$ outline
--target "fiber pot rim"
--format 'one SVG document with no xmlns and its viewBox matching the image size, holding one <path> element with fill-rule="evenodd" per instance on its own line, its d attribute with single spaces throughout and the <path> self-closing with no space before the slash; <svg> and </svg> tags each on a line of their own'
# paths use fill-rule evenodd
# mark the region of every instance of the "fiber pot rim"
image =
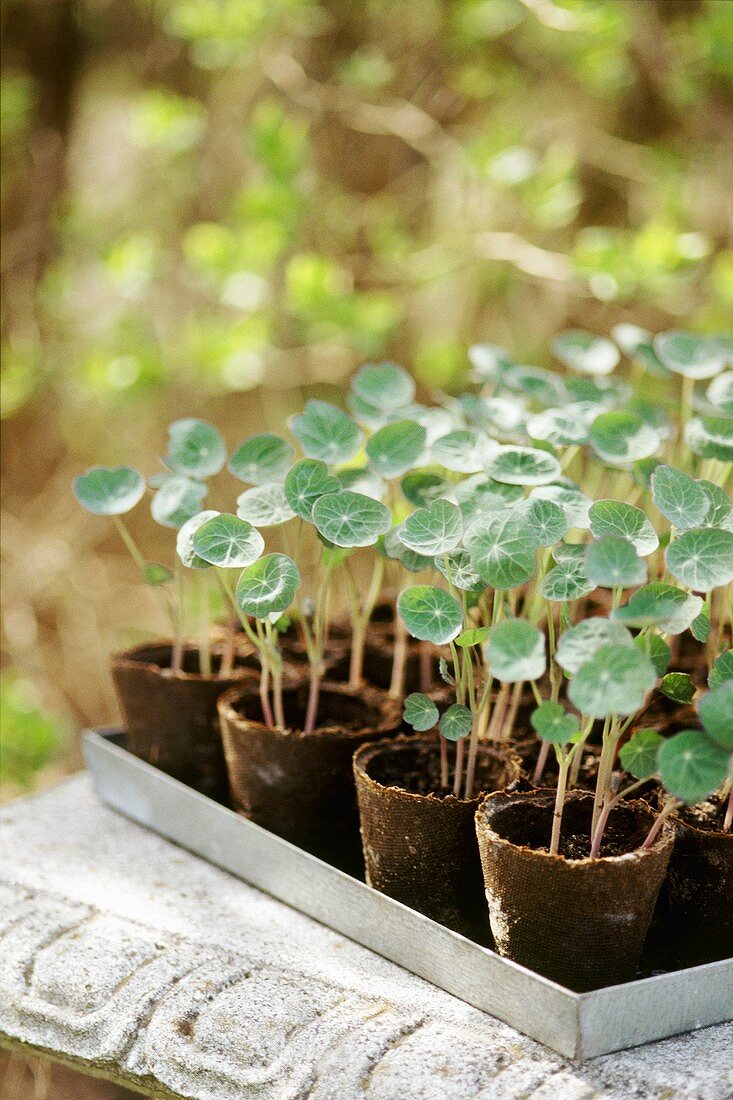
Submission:
<svg viewBox="0 0 733 1100">
<path fill-rule="evenodd" d="M 669 819 L 665 821 L 654 843 L 647 849 L 636 848 L 618 855 L 580 858 L 572 859 L 508 840 L 495 830 L 490 824 L 491 816 L 500 812 L 512 803 L 539 802 L 546 804 L 550 810 L 554 804 L 555 790 L 538 787 L 535 791 L 523 792 L 500 791 L 487 794 L 482 797 L 476 812 L 476 828 L 489 834 L 492 843 L 524 853 L 551 863 L 565 865 L 571 868 L 582 868 L 599 865 L 615 865 L 622 861 L 638 860 L 651 854 L 662 852 L 674 843 L 675 829 Z M 650 828 L 659 813 L 641 798 L 622 802 L 619 808 L 628 808 L 642 812 L 650 817 Z M 589 801 L 593 799 L 593 793 L 584 791 L 570 791 L 566 797 L 566 804 L 571 801 Z"/>
<path fill-rule="evenodd" d="M 427 801 L 445 804 L 458 804 L 469 806 L 485 796 L 485 792 L 479 790 L 473 798 L 466 799 L 451 792 L 443 795 L 430 791 L 426 794 L 417 793 L 397 784 L 385 784 L 373 778 L 366 769 L 371 759 L 387 749 L 424 745 L 439 750 L 438 735 L 429 736 L 421 735 L 411 736 L 399 735 L 392 738 L 386 738 L 365 743 L 354 754 L 353 764 L 355 776 L 366 785 L 382 791 L 397 791 L 402 796 L 418 803 Z M 496 743 L 480 743 L 480 747 L 489 748 L 505 757 L 504 762 L 507 768 L 511 767 L 516 773 L 513 778 L 508 779 L 503 790 L 520 778 L 521 762 L 513 747 L 507 743 L 503 748 Z"/>
<path fill-rule="evenodd" d="M 352 688 L 346 683 L 325 680 L 320 683 L 320 694 L 345 695 L 355 700 L 363 699 L 380 713 L 379 721 L 372 727 L 368 722 L 356 729 L 347 729 L 338 725 L 316 726 L 310 734 L 302 730 L 268 725 L 264 722 L 243 717 L 236 709 L 235 702 L 250 689 L 248 684 L 236 684 L 227 689 L 217 700 L 217 707 L 220 719 L 244 734 L 253 729 L 267 731 L 271 734 L 286 739 L 332 738 L 337 739 L 363 739 L 365 732 L 386 733 L 400 723 L 401 702 L 388 696 L 387 692 L 369 685 Z M 296 690 L 307 685 L 307 676 L 283 685 L 285 690 Z"/>
<path fill-rule="evenodd" d="M 225 683 L 231 680 L 251 681 L 258 678 L 255 670 L 247 666 L 234 664 L 230 673 L 223 677 L 213 674 L 206 674 L 173 669 L 150 660 L 145 660 L 134 656 L 139 652 L 159 649 L 172 651 L 174 642 L 170 639 L 154 639 L 148 642 L 140 643 L 127 649 L 117 651 L 110 654 L 109 660 L 114 667 L 139 670 L 143 670 L 149 674 L 160 676 L 167 680 Z M 185 642 L 182 647 L 183 653 L 198 652 L 198 648 L 195 643 Z M 212 645 L 212 655 L 220 656 L 218 642 Z M 236 663 L 237 655 L 235 651 L 234 659 Z"/>
</svg>

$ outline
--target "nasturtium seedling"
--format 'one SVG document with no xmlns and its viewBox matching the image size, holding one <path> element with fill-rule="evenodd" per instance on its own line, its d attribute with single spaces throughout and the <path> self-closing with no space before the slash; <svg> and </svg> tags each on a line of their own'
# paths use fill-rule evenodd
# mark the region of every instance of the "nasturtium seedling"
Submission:
<svg viewBox="0 0 733 1100">
<path fill-rule="evenodd" d="M 211 510 L 204 510 L 185 522 L 178 530 L 176 540 L 176 552 L 183 565 L 193 569 L 204 569 L 209 568 L 211 563 L 199 557 L 195 550 L 193 539 L 197 530 L 208 521 L 220 515 L 219 511 Z"/>
<path fill-rule="evenodd" d="M 725 363 L 725 356 L 713 338 L 689 332 L 674 330 L 656 335 L 652 346 L 662 362 L 669 370 L 695 380 L 701 380 L 711 378 L 721 370 Z"/>
<path fill-rule="evenodd" d="M 535 499 L 550 500 L 560 505 L 565 510 L 571 527 L 581 529 L 588 529 L 590 525 L 589 512 L 592 501 L 576 487 L 554 483 L 532 489 L 530 496 Z"/>
<path fill-rule="evenodd" d="M 565 745 L 580 732 L 580 724 L 576 715 L 568 711 L 561 705 L 550 700 L 545 700 L 530 714 L 530 721 L 533 728 L 543 740 L 553 744 Z"/>
<path fill-rule="evenodd" d="M 634 638 L 634 644 L 652 663 L 659 678 L 665 675 L 671 659 L 671 649 L 659 634 L 641 634 Z"/>
<path fill-rule="evenodd" d="M 320 460 L 330 465 L 348 462 L 358 453 L 363 440 L 363 433 L 356 423 L 345 413 L 328 402 L 312 399 L 307 402 L 304 412 L 293 417 L 290 422 L 291 431 L 299 443 L 306 457 Z"/>
<path fill-rule="evenodd" d="M 283 484 L 273 482 L 250 488 L 239 495 L 237 499 L 237 516 L 256 526 L 261 527 L 277 526 L 294 518 L 295 514 L 288 501 Z"/>
<path fill-rule="evenodd" d="M 462 648 L 467 648 L 481 644 L 487 640 L 490 632 L 488 627 L 476 627 L 463 631 L 456 640 L 456 645 Z"/>
<path fill-rule="evenodd" d="M 555 446 L 575 446 L 585 444 L 589 440 L 590 426 L 598 411 L 596 405 L 586 402 L 575 402 L 561 408 L 551 408 L 531 416 L 527 422 L 527 432 L 532 439 L 547 442 Z"/>
<path fill-rule="evenodd" d="M 570 330 L 560 334 L 553 340 L 552 347 L 554 354 L 565 364 L 571 368 L 590 375 L 606 375 L 613 371 L 620 359 L 618 348 L 609 340 L 581 330 Z"/>
<path fill-rule="evenodd" d="M 296 462 L 288 472 L 284 482 L 284 492 L 288 505 L 295 515 L 310 522 L 314 504 L 321 497 L 327 494 L 339 492 L 343 486 L 338 478 L 329 474 L 326 464 L 320 460 L 304 458 Z"/>
<path fill-rule="evenodd" d="M 637 629 L 656 626 L 665 634 L 677 635 L 689 628 L 704 606 L 701 598 L 687 593 L 680 589 L 662 582 L 654 582 L 641 588 L 631 596 L 627 603 L 613 610 L 611 614 L 612 619 L 629 627 Z"/>
<path fill-rule="evenodd" d="M 532 578 L 536 567 L 535 542 L 525 523 L 509 514 L 502 514 L 487 520 L 475 534 L 466 534 L 466 541 L 472 566 L 487 585 L 496 589 L 505 590 L 527 582 Z"/>
<path fill-rule="evenodd" d="M 468 348 L 468 358 L 477 375 L 480 380 L 487 380 L 499 376 L 508 367 L 513 365 L 514 361 L 505 349 L 491 344 L 474 344 Z"/>
<path fill-rule="evenodd" d="M 523 498 L 522 486 L 504 484 L 479 474 L 468 478 L 456 485 L 453 491 L 466 523 L 479 516 L 487 516 L 493 513 L 504 511 L 516 502 Z"/>
<path fill-rule="evenodd" d="M 446 500 L 440 499 L 427 507 L 418 509 L 407 518 L 401 528 L 399 537 L 406 547 L 418 553 L 428 556 L 443 555 L 456 549 L 460 544 L 463 533 L 463 523 L 460 508 Z"/>
<path fill-rule="evenodd" d="M 660 464 L 655 469 L 651 477 L 652 496 L 655 504 L 659 510 L 672 525 L 682 531 L 701 526 L 711 508 L 711 501 L 702 485 L 683 472 L 671 466 Z"/>
<path fill-rule="evenodd" d="M 540 592 L 547 599 L 553 602 L 568 602 L 579 599 L 593 591 L 596 586 L 587 576 L 584 557 L 581 561 L 575 558 L 561 561 L 550 570 L 543 579 L 540 586 Z"/>
<path fill-rule="evenodd" d="M 313 506 L 312 519 L 319 533 L 330 542 L 340 547 L 357 547 L 374 545 L 379 537 L 390 530 L 392 523 L 390 512 L 384 504 L 370 497 L 347 490 L 319 497 Z"/>
<path fill-rule="evenodd" d="M 733 582 L 733 532 L 715 528 L 702 528 L 685 531 L 666 548 L 665 559 L 667 567 L 676 579 L 694 591 L 704 592 Z"/>
<path fill-rule="evenodd" d="M 590 431 L 590 440 L 593 448 L 600 458 L 612 465 L 626 465 L 649 457 L 655 454 L 661 442 L 659 433 L 636 414 L 622 411 L 611 411 L 602 413 L 593 421 Z"/>
<path fill-rule="evenodd" d="M 611 644 L 600 647 L 589 660 L 582 664 L 570 682 L 568 692 L 571 701 L 582 713 L 595 718 L 604 718 L 610 715 L 633 715 L 642 705 L 647 692 L 653 688 L 657 680 L 656 671 L 651 661 L 634 647 Z"/>
<path fill-rule="evenodd" d="M 696 482 L 704 491 L 710 503 L 710 507 L 704 518 L 703 526 L 717 527 L 733 531 L 733 503 L 722 488 L 704 479 L 700 479 Z"/>
<path fill-rule="evenodd" d="M 406 499 L 416 507 L 425 507 L 444 495 L 452 489 L 450 483 L 439 474 L 428 471 L 415 471 L 405 475 L 401 482 L 401 490 Z"/>
<path fill-rule="evenodd" d="M 550 500 L 545 500 L 538 497 L 530 497 L 516 506 L 515 512 L 527 526 L 529 532 L 536 546 L 542 548 L 553 546 L 559 542 L 567 532 L 570 526 L 566 511 L 560 504 Z"/>
<path fill-rule="evenodd" d="M 548 406 L 556 406 L 568 400 L 568 393 L 563 379 L 554 372 L 543 368 L 523 365 L 510 365 L 503 373 L 501 378 L 502 384 L 515 393 L 521 394 L 541 405 Z"/>
<path fill-rule="evenodd" d="M 643 585 L 647 579 L 647 567 L 645 562 L 639 558 L 633 545 L 628 539 L 620 536 L 608 535 L 591 543 L 587 548 L 585 558 L 585 568 L 588 578 L 596 585 L 607 588 L 625 588 Z"/>
<path fill-rule="evenodd" d="M 439 722 L 439 712 L 437 706 L 428 696 L 422 693 L 412 693 L 405 698 L 403 716 L 404 720 L 417 732 L 424 732 L 431 729 Z"/>
<path fill-rule="evenodd" d="M 694 683 L 688 674 L 680 672 L 670 672 L 663 677 L 659 686 L 660 692 L 673 701 L 682 704 L 689 704 L 694 697 L 696 690 Z"/>
<path fill-rule="evenodd" d="M 260 558 L 241 573 L 236 588 L 236 598 L 238 606 L 244 613 L 260 620 L 271 620 L 273 615 L 280 615 L 290 607 L 301 582 L 300 573 L 294 561 L 288 556 L 273 552 Z"/>
<path fill-rule="evenodd" d="M 561 474 L 560 463 L 554 455 L 539 449 L 515 446 L 502 446 L 497 449 L 486 464 L 486 471 L 494 480 L 514 485 L 531 486 L 543 485 L 551 482 Z"/>
<path fill-rule="evenodd" d="M 378 364 L 366 364 L 358 372 L 352 382 L 352 390 L 355 395 L 370 406 L 385 411 L 398 409 L 412 402 L 415 395 L 415 383 L 410 374 L 396 364 L 387 362 Z"/>
<path fill-rule="evenodd" d="M 716 409 L 729 416 L 733 416 L 733 370 L 726 370 L 711 381 L 706 391 L 708 402 Z"/>
<path fill-rule="evenodd" d="M 146 489 L 145 479 L 137 470 L 124 466 L 112 468 L 98 466 L 91 468 L 84 474 L 77 477 L 74 483 L 74 492 L 79 503 L 89 512 L 99 515 L 121 515 L 131 510 L 144 496 Z"/>
<path fill-rule="evenodd" d="M 193 535 L 193 548 L 198 557 L 212 565 L 222 568 L 242 568 L 250 565 L 260 557 L 264 549 L 264 540 L 259 532 L 248 522 L 236 516 L 228 514 L 222 514 L 211 518 L 197 528 Z"/>
<path fill-rule="evenodd" d="M 168 452 L 165 459 L 166 465 L 178 475 L 200 479 L 206 478 L 219 472 L 223 467 L 226 460 L 226 446 L 220 432 L 213 425 L 195 418 L 179 419 L 168 427 Z"/>
<path fill-rule="evenodd" d="M 668 792 L 688 805 L 693 805 L 703 800 L 720 787 L 726 778 L 729 754 L 700 730 L 684 730 L 663 741 L 658 751 L 657 761 L 659 776 L 663 785 Z"/>
<path fill-rule="evenodd" d="M 612 336 L 625 355 L 639 364 L 653 376 L 661 378 L 669 377 L 669 370 L 664 365 L 654 350 L 652 334 L 636 325 L 623 323 L 613 327 Z"/>
<path fill-rule="evenodd" d="M 270 432 L 252 436 L 242 442 L 230 457 L 229 469 L 239 480 L 252 485 L 261 485 L 273 482 L 282 482 L 289 469 L 294 453 L 294 448 L 288 441 Z"/>
<path fill-rule="evenodd" d="M 546 668 L 545 639 L 541 631 L 534 625 L 524 620 L 516 619 L 501 622 L 490 629 L 486 650 L 486 657 L 492 675 L 504 683 L 512 683 L 535 680 L 542 676 Z"/>
<path fill-rule="evenodd" d="M 423 426 L 412 420 L 401 420 L 386 425 L 374 433 L 367 442 L 366 449 L 369 460 L 381 476 L 390 479 L 404 474 L 419 462 L 426 445 L 426 432 Z"/>
<path fill-rule="evenodd" d="M 405 546 L 400 537 L 403 524 L 393 527 L 377 541 L 377 550 L 391 560 L 398 561 L 408 572 L 419 573 L 433 568 L 433 558 L 418 553 Z"/>
<path fill-rule="evenodd" d="M 695 617 L 690 625 L 690 631 L 693 637 L 698 641 L 703 643 L 707 642 L 712 628 L 712 624 L 710 610 L 707 604 L 703 604 L 699 614 Z"/>
<path fill-rule="evenodd" d="M 443 737 L 450 741 L 458 741 L 468 736 L 471 732 L 473 721 L 471 711 L 462 704 L 452 704 L 444 713 L 440 719 L 439 728 Z"/>
<path fill-rule="evenodd" d="M 177 475 L 167 479 L 154 496 L 151 505 L 151 513 L 156 522 L 166 527 L 179 528 L 186 522 L 201 511 L 201 504 L 207 493 L 207 486 L 200 481 L 184 476 Z"/>
<path fill-rule="evenodd" d="M 336 475 L 339 483 L 339 487 L 360 493 L 378 501 L 383 501 L 387 490 L 386 484 L 378 474 L 368 467 L 359 467 L 341 470 Z"/>
<path fill-rule="evenodd" d="M 715 459 L 725 462 L 733 462 L 733 418 L 701 416 L 692 418 L 685 427 L 684 433 L 686 442 L 691 451 L 698 456 L 709 459 Z"/>
<path fill-rule="evenodd" d="M 602 647 L 610 645 L 617 646 L 632 646 L 633 638 L 630 632 L 625 626 L 603 617 L 598 616 L 584 619 L 564 632 L 557 645 L 556 656 L 557 663 L 571 676 Z"/>
<path fill-rule="evenodd" d="M 434 586 L 418 585 L 403 590 L 398 599 L 398 612 L 409 633 L 419 640 L 432 642 L 439 645 L 453 641 L 461 631 L 463 624 L 463 612 L 458 602 L 445 590 Z"/>
<path fill-rule="evenodd" d="M 654 552 L 659 547 L 659 539 L 651 523 L 642 510 L 625 502 L 605 499 L 594 502 L 589 510 L 590 528 L 593 535 L 597 538 L 610 535 L 623 537 L 630 542 L 639 556 L 644 557 Z"/>
<path fill-rule="evenodd" d="M 450 584 L 454 588 L 471 593 L 483 592 L 486 586 L 481 578 L 471 564 L 470 556 L 467 550 L 459 548 L 445 555 L 441 555 L 435 558 L 434 565 Z"/>
<path fill-rule="evenodd" d="M 454 430 L 436 439 L 431 446 L 431 462 L 450 471 L 471 474 L 483 471 L 489 459 L 498 450 L 499 444 L 471 430 Z"/>
<path fill-rule="evenodd" d="M 643 728 L 636 731 L 625 745 L 620 748 L 619 757 L 622 766 L 632 776 L 640 780 L 652 778 L 657 772 L 657 763 L 658 751 L 664 739 L 656 730 Z"/>
<path fill-rule="evenodd" d="M 698 707 L 699 713 L 706 733 L 715 743 L 728 752 L 733 752 L 733 681 L 730 680 L 710 690 L 701 698 Z"/>
</svg>

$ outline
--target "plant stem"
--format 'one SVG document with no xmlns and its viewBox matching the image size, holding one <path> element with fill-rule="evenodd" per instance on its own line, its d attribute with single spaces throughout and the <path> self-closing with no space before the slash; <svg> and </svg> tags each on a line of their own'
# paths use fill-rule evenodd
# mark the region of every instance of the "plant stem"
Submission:
<svg viewBox="0 0 733 1100">
<path fill-rule="evenodd" d="M 535 786 L 539 785 L 543 773 L 545 768 L 550 746 L 550 742 L 546 741 L 541 741 L 539 754 L 533 774 L 532 781 Z"/>
<path fill-rule="evenodd" d="M 174 572 L 176 592 L 177 612 L 174 622 L 174 640 L 171 665 L 174 671 L 180 671 L 182 667 L 183 649 L 183 624 L 184 592 L 183 569 L 177 554 L 174 560 Z"/>
<path fill-rule="evenodd" d="M 733 823 L 733 788 L 732 786 L 728 796 L 726 812 L 723 824 L 723 831 L 729 832 Z"/>
<path fill-rule="evenodd" d="M 212 667 L 211 660 L 210 625 L 210 612 L 209 601 L 208 578 L 203 572 L 199 575 L 200 623 L 199 652 L 199 663 L 201 675 L 211 676 Z"/>
<path fill-rule="evenodd" d="M 440 775 L 441 789 L 447 789 L 449 784 L 448 748 L 447 740 L 439 733 L 440 761 Z"/>
<path fill-rule="evenodd" d="M 558 855 L 566 788 L 567 775 L 569 763 L 568 757 L 556 748 L 559 770 L 555 803 L 553 813 L 553 819 L 549 855 Z"/>
<path fill-rule="evenodd" d="M 464 798 L 468 800 L 473 797 L 473 791 L 479 742 L 483 739 L 488 721 L 490 708 L 483 705 L 480 713 L 474 719 L 471 731 L 464 792 Z"/>
<path fill-rule="evenodd" d="M 404 694 L 404 688 L 408 643 L 407 630 L 397 612 L 395 612 L 394 627 L 394 649 L 392 673 L 388 695 L 393 698 L 401 698 Z"/>
<path fill-rule="evenodd" d="M 274 717 L 276 725 L 284 729 L 286 728 L 283 701 L 283 668 L 282 659 L 274 638 L 272 624 L 265 622 L 265 629 L 272 669 Z"/>
<path fill-rule="evenodd" d="M 125 546 L 143 577 L 147 581 L 146 573 L 147 563 L 144 556 L 139 548 L 127 526 L 119 515 L 112 515 L 111 518 Z M 165 617 L 169 620 L 174 638 L 179 632 L 177 615 L 169 595 L 164 594 L 160 586 L 152 586 L 154 594 Z M 175 670 L 180 671 L 180 661 L 178 665 L 172 662 L 172 666 Z M 180 563 L 176 554 L 175 565 Z"/>
<path fill-rule="evenodd" d="M 662 810 L 658 815 L 639 850 L 647 850 L 651 848 L 660 832 L 665 820 L 682 805 L 682 802 L 674 798 L 670 798 L 666 803 Z"/>
<path fill-rule="evenodd" d="M 595 791 L 591 831 L 591 836 L 594 835 L 605 797 L 613 763 L 613 744 L 610 736 L 611 720 L 610 716 L 605 719 L 602 740 L 602 749 Z"/>
<path fill-rule="evenodd" d="M 456 744 L 456 760 L 453 793 L 456 798 L 460 797 L 461 784 L 465 749 L 465 738 L 460 738 Z"/>
</svg>

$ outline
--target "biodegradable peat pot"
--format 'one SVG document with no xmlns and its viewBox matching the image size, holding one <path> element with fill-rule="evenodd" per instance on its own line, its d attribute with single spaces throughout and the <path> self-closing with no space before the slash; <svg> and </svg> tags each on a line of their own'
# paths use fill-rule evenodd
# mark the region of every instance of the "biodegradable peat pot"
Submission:
<svg viewBox="0 0 733 1100">
<path fill-rule="evenodd" d="M 667 822 L 650 850 L 638 851 L 657 815 L 643 801 L 620 805 L 609 817 L 602 850 L 617 853 L 596 859 L 587 858 L 593 796 L 584 792 L 569 793 L 564 807 L 560 855 L 551 855 L 543 848 L 550 840 L 555 791 L 490 795 L 482 801 L 475 818 L 492 933 L 499 953 L 573 990 L 582 992 L 634 979 L 657 898 L 663 881 L 674 842 L 674 830 Z"/>
<path fill-rule="evenodd" d="M 437 737 L 423 736 L 383 741 L 362 747 L 353 757 L 367 880 L 369 885 L 462 934 L 483 943 L 491 942 L 483 893 L 480 862 L 473 826 L 475 812 L 483 793 L 509 785 L 519 778 L 519 760 L 509 748 L 480 747 L 476 775 L 477 797 L 468 801 L 440 791 L 439 743 Z"/>
<path fill-rule="evenodd" d="M 301 732 L 308 698 L 308 683 L 284 689 L 283 698 L 287 729 L 268 727 L 264 722 L 259 698 L 235 688 L 221 698 L 219 705 L 223 742 L 234 808 L 252 821 L 351 874 L 362 876 L 363 869 L 352 767 L 353 752 L 365 742 L 394 733 L 400 728 L 401 704 L 373 688 L 363 687 L 355 691 L 342 684 L 327 682 L 321 684 L 318 713 L 319 726 L 310 735 Z"/>
<path fill-rule="evenodd" d="M 184 648 L 182 671 L 176 672 L 170 668 L 172 647 L 170 642 L 152 642 L 115 654 L 111 660 L 112 676 L 126 731 L 127 745 L 132 753 L 189 786 L 220 802 L 228 802 L 228 785 L 217 712 L 217 699 L 226 690 L 241 683 L 257 684 L 256 674 L 248 668 L 239 666 L 236 657 L 233 672 L 224 678 L 199 673 L 199 650 L 191 645 Z M 222 660 L 215 648 L 212 652 L 212 666 L 215 672 Z"/>
<path fill-rule="evenodd" d="M 677 966 L 695 966 L 733 956 L 733 832 L 724 832 L 722 826 L 726 804 L 712 798 L 698 807 L 682 810 L 673 820 L 675 831 L 674 847 L 660 898 L 659 911 L 666 927 L 668 947 Z"/>
</svg>

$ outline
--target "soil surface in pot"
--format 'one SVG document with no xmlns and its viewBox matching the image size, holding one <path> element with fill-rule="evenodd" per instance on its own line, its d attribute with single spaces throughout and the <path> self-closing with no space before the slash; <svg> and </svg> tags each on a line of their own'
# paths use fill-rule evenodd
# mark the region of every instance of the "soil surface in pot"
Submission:
<svg viewBox="0 0 733 1100">
<path fill-rule="evenodd" d="M 526 804 L 521 815 L 505 817 L 501 825 L 501 834 L 503 838 L 518 846 L 526 847 L 534 851 L 548 851 L 552 824 L 552 811 L 551 807 Z M 589 835 L 590 815 L 588 803 L 568 801 L 563 812 L 559 855 L 569 860 L 588 859 L 592 840 Z M 650 821 L 645 819 L 641 822 L 635 814 L 611 813 L 603 838 L 601 857 L 620 856 L 639 848 L 649 831 Z"/>
<path fill-rule="evenodd" d="M 393 755 L 386 754 L 374 759 L 367 772 L 373 780 L 385 787 L 401 789 L 413 794 L 454 800 L 452 778 L 447 787 L 441 786 L 439 750 L 436 746 L 435 752 L 403 752 Z M 474 787 L 476 792 L 485 792 L 503 787 L 507 781 L 506 762 L 497 757 L 480 752 L 477 760 Z M 453 776 L 454 750 L 452 745 L 449 749 L 451 759 L 449 777 Z"/>
</svg>

